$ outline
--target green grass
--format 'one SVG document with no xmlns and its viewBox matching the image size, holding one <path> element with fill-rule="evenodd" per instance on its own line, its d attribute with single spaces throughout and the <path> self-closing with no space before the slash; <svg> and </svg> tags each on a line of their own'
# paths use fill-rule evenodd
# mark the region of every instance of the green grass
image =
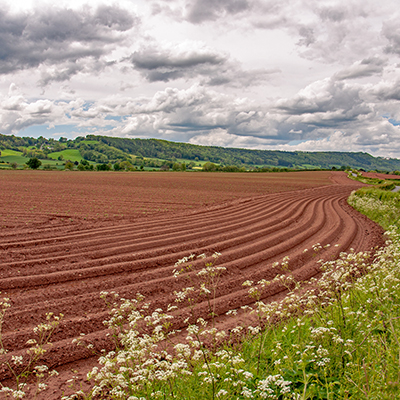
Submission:
<svg viewBox="0 0 400 400">
<path fill-rule="evenodd" d="M 374 186 L 364 187 L 359 189 L 350 196 L 349 200 L 349 204 L 380 225 L 386 230 L 390 229 L 391 225 L 398 228 L 400 234 L 400 192 L 391 192 L 396 186 L 400 186 L 400 180 L 385 180 L 374 178 L 357 177 L 357 178 L 348 175 L 353 179 Z"/>
<path fill-rule="evenodd" d="M 95 140 L 84 140 L 79 143 L 88 144 L 96 144 L 100 143 L 99 141 Z"/>
<path fill-rule="evenodd" d="M 349 204 L 379 224 L 386 230 L 390 229 L 391 226 L 395 226 L 400 234 L 400 193 L 388 191 L 377 188 L 361 188 L 350 196 L 349 200 Z"/>
<path fill-rule="evenodd" d="M 303 164 L 302 163 L 300 167 L 306 169 L 317 169 L 322 167 L 319 165 Z"/>
<path fill-rule="evenodd" d="M 82 160 L 83 158 L 80 153 L 79 150 L 75 149 L 67 149 L 62 151 L 50 153 L 49 152 L 48 157 L 57 160 L 60 155 L 62 155 L 64 159 L 63 161 L 68 160 L 72 161 L 73 162 L 78 161 L 78 162 Z"/>
<path fill-rule="evenodd" d="M 30 159 L 26 157 L 24 157 L 22 152 L 15 151 L 13 150 L 7 149 L 5 150 L 1 150 L 1 154 L 0 161 L 2 162 L 6 162 L 11 163 L 15 162 L 20 165 L 25 163 Z"/>
</svg>

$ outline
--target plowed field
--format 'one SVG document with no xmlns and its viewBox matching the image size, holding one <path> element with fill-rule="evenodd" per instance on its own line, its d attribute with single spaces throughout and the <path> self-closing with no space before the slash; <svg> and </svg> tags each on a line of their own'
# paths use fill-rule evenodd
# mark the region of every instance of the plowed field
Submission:
<svg viewBox="0 0 400 400">
<path fill-rule="evenodd" d="M 362 172 L 362 176 L 369 178 L 383 179 L 400 179 L 400 175 L 385 174 L 373 172 Z"/>
<path fill-rule="evenodd" d="M 211 255 L 215 251 L 222 253 L 217 264 L 227 267 L 219 287 L 216 311 L 219 315 L 250 302 L 242 283 L 246 280 L 272 279 L 276 273 L 271 264 L 290 255 L 290 268 L 298 279 L 306 279 L 318 274 L 317 259 L 335 259 L 339 253 L 353 248 L 358 252 L 383 244 L 381 229 L 347 205 L 346 199 L 360 184 L 350 180 L 341 172 L 322 172 L 267 174 L 145 173 L 72 173 L 32 171 L 0 171 L 1 190 L 0 195 L 0 297 L 11 297 L 12 305 L 3 325 L 3 344 L 15 355 L 24 354 L 34 326 L 41 322 L 46 312 L 63 313 L 65 318 L 53 337 L 53 345 L 45 355 L 44 363 L 62 372 L 60 377 L 51 381 L 49 389 L 43 393 L 44 399 L 58 399 L 66 386 L 63 382 L 77 369 L 80 379 L 95 360 L 88 351 L 71 343 L 72 339 L 84 332 L 98 350 L 113 347 L 107 338 L 103 322 L 107 317 L 106 306 L 98 294 L 102 291 L 115 291 L 128 299 L 140 291 L 154 306 L 163 307 L 173 302 L 173 291 L 181 289 L 182 281 L 173 277 L 174 262 L 190 253 Z M 331 244 L 316 258 L 302 251 L 316 243 Z M 278 296 L 283 288 L 273 287 L 266 297 Z M 4 381 L 9 375 L 3 365 L 0 375 Z M 177 325 L 183 327 L 183 317 L 177 312 Z"/>
</svg>

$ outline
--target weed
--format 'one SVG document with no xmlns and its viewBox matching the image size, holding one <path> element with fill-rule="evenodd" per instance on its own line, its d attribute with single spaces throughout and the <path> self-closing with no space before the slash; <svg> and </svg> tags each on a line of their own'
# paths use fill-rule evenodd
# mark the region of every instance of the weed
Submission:
<svg viewBox="0 0 400 400">
<path fill-rule="evenodd" d="M 8 351 L 5 347 L 3 341 L 2 328 L 7 311 L 11 306 L 10 298 L 3 298 L 0 302 L 0 353 L 2 360 L 2 365 L 5 365 L 15 382 L 14 388 L 3 386 L 0 382 L 0 392 L 6 396 L 18 399 L 22 399 L 30 389 L 28 382 L 34 381 L 34 398 L 36 398 L 38 393 L 46 389 L 45 379 L 58 374 L 56 370 L 51 370 L 45 365 L 40 365 L 40 360 L 46 351 L 46 347 L 51 345 L 50 340 L 51 336 L 63 317 L 62 313 L 58 316 L 51 313 L 47 313 L 45 322 L 39 324 L 32 330 L 36 338 L 29 339 L 26 344 L 30 346 L 26 351 L 26 355 L 13 355 L 10 357 L 7 355 Z"/>
</svg>

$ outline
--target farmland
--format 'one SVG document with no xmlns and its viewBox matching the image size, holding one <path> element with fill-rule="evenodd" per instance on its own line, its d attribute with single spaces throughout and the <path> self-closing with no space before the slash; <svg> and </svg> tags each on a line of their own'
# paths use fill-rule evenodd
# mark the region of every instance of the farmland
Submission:
<svg viewBox="0 0 400 400">
<path fill-rule="evenodd" d="M 221 253 L 217 263 L 226 268 L 220 282 L 215 311 L 220 315 L 251 302 L 241 284 L 247 280 L 272 279 L 276 273 L 271 266 L 286 256 L 290 256 L 289 268 L 299 281 L 318 275 L 318 265 L 312 253 L 302 251 L 317 243 L 325 246 L 320 255 L 325 259 L 334 259 L 343 251 L 353 248 L 358 252 L 382 244 L 382 229 L 347 205 L 346 200 L 352 190 L 359 188 L 361 184 L 351 181 L 342 172 L 304 172 L 281 174 L 112 173 L 24 171 L 0 171 L 1 191 L 0 230 L 0 289 L 3 295 L 11 298 L 12 306 L 3 324 L 3 343 L 15 356 L 23 353 L 34 326 L 41 322 L 46 312 L 66 315 L 54 334 L 53 345 L 44 356 L 44 362 L 62 372 L 59 380 L 66 378 L 72 369 L 78 369 L 82 380 L 85 369 L 96 361 L 86 349 L 72 345 L 72 339 L 84 333 L 98 351 L 112 347 L 102 322 L 107 318 L 107 310 L 100 296 L 100 291 L 115 291 L 130 299 L 139 291 L 156 307 L 164 308 L 173 301 L 173 292 L 181 289 L 181 282 L 173 277 L 174 263 L 190 253 L 210 255 L 215 252 Z M 59 398 L 62 384 L 52 384 L 45 398 Z M 264 300 L 282 295 L 282 287 L 272 287 Z M 184 315 L 176 311 L 176 327 L 184 328 Z M 229 319 L 219 319 L 218 324 L 229 326 Z M 205 305 L 200 304 L 197 312 L 204 315 Z"/>
</svg>

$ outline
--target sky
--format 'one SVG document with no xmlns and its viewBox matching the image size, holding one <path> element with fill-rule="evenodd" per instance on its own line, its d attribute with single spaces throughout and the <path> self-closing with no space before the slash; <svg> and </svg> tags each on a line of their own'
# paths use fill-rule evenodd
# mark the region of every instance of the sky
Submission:
<svg viewBox="0 0 400 400">
<path fill-rule="evenodd" d="M 92 134 L 130 138 L 156 138 L 202 145 L 290 151 L 337 151 L 366 152 L 376 156 L 400 158 L 400 11 L 394 0 L 158 0 L 68 0 L 49 1 L 43 0 L 0 0 L 0 133 L 21 136 L 55 138 L 84 136 Z"/>
</svg>

